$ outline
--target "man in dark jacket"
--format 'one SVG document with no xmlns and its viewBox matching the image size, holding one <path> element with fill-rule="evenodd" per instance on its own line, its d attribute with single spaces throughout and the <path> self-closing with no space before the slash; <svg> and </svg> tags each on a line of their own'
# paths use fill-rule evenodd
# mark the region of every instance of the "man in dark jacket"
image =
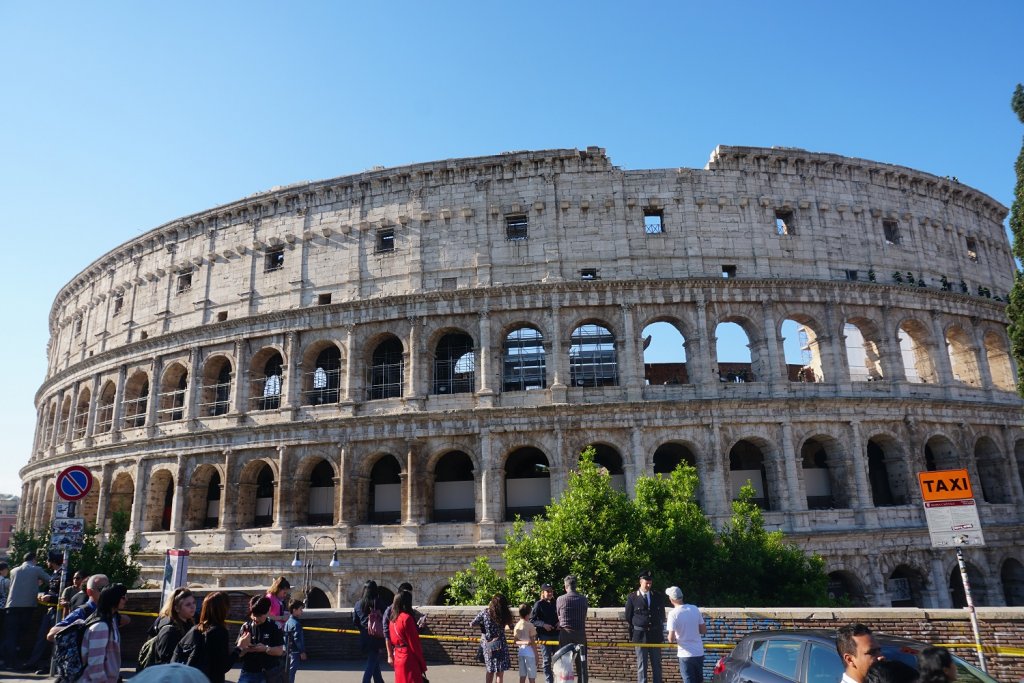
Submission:
<svg viewBox="0 0 1024 683">
<path fill-rule="evenodd" d="M 530 621 L 537 630 L 537 639 L 543 641 L 553 641 L 557 643 L 559 634 L 557 614 L 553 588 L 548 582 L 541 586 L 540 599 L 535 602 L 530 617 Z M 554 683 L 551 659 L 558 648 L 557 644 L 544 644 L 542 648 L 543 670 L 546 683 Z"/>
<path fill-rule="evenodd" d="M 660 644 L 664 642 L 665 611 L 665 601 L 661 594 L 653 591 L 653 575 L 648 569 L 639 574 L 639 589 L 628 596 L 625 605 L 625 618 L 628 624 L 631 642 L 648 645 Z M 637 683 L 661 683 L 662 679 L 661 662 L 662 652 L 660 647 L 645 647 L 641 645 L 635 648 L 636 655 Z"/>
</svg>

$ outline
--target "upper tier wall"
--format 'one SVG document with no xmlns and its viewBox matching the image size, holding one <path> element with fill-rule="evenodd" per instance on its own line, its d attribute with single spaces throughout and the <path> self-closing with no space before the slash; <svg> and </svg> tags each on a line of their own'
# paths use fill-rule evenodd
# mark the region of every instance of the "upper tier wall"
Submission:
<svg viewBox="0 0 1024 683">
<path fill-rule="evenodd" d="M 879 282 L 891 282 L 892 272 L 910 269 L 932 287 L 942 279 L 1004 295 L 1012 285 L 1013 263 L 1003 224 L 1007 209 L 984 194 L 955 182 L 902 167 L 792 149 L 718 147 L 705 168 L 626 171 L 614 167 L 602 149 L 538 151 L 414 165 L 272 190 L 161 226 L 100 257 L 59 292 L 50 314 L 49 375 L 92 355 L 147 337 L 192 328 L 213 322 L 314 305 L 446 289 L 575 280 L 585 269 L 604 280 L 669 279 L 720 276 L 729 265 L 738 277 L 834 280 L 875 274 Z M 526 216 L 526 239 L 509 239 L 507 216 Z M 644 211 L 661 213 L 662 232 L 650 235 L 644 228 Z M 776 212 L 787 217 L 786 235 L 776 229 Z M 882 221 L 894 221 L 898 238 L 886 234 Z"/>
</svg>

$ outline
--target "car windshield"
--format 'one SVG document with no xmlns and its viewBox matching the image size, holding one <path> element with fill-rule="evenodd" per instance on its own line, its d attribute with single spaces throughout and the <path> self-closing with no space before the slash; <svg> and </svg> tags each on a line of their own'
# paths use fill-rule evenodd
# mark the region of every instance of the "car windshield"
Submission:
<svg viewBox="0 0 1024 683">
<path fill-rule="evenodd" d="M 958 657 L 952 656 L 958 671 L 957 681 L 971 683 L 998 683 L 993 678 Z M 885 659 L 901 661 L 917 669 L 917 659 L 918 649 L 904 646 L 883 645 L 882 649 Z"/>
</svg>

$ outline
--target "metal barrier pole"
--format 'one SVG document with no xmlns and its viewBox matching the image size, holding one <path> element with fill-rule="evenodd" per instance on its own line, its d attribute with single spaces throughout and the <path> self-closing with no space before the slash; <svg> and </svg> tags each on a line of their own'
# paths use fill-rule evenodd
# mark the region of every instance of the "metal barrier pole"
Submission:
<svg viewBox="0 0 1024 683">
<path fill-rule="evenodd" d="M 985 657 L 982 647 L 979 625 L 969 583 L 966 565 L 963 554 L 962 547 L 958 545 L 956 548 L 956 553 L 967 605 L 970 615 L 971 623 L 976 645 L 976 650 L 979 660 L 980 668 L 987 673 L 988 673 Z"/>
</svg>

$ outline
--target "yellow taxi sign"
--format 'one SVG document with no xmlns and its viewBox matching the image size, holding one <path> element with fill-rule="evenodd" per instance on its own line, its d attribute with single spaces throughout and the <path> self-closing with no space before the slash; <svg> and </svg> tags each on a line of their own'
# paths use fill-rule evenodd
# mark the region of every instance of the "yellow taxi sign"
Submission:
<svg viewBox="0 0 1024 683">
<path fill-rule="evenodd" d="M 967 470 L 963 469 L 919 472 L 918 477 L 924 503 L 925 502 L 970 499 L 974 498 Z"/>
</svg>

